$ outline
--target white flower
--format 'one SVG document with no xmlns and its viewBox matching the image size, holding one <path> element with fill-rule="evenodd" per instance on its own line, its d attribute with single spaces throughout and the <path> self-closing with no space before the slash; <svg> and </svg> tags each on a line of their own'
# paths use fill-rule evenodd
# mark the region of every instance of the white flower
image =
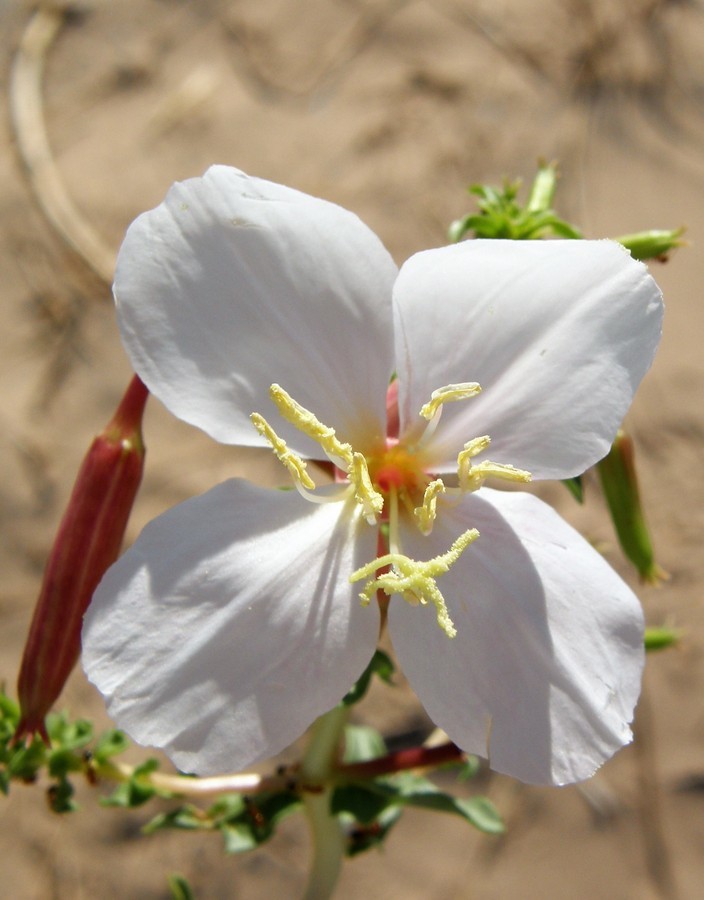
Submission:
<svg viewBox="0 0 704 900">
<path fill-rule="evenodd" d="M 613 243 L 475 241 L 416 254 L 399 271 L 378 239 L 355 216 L 339 207 L 225 167 L 214 167 L 202 178 L 174 185 L 162 205 L 138 218 L 128 232 L 118 260 L 115 291 L 122 337 L 135 369 L 153 393 L 177 416 L 227 444 L 274 447 L 300 491 L 266 489 L 236 478 L 170 510 L 152 523 L 105 577 L 96 594 L 84 628 L 84 664 L 117 723 L 141 743 L 162 747 L 181 769 L 202 774 L 240 768 L 279 752 L 345 694 L 370 661 L 380 628 L 376 588 L 389 592 L 388 627 L 400 664 L 431 717 L 462 749 L 488 757 L 493 768 L 529 782 L 562 784 L 585 778 L 627 741 L 643 663 L 643 621 L 637 598 L 584 539 L 534 496 L 482 487 L 485 478 L 563 478 L 579 474 L 605 455 L 660 339 L 661 295 L 644 267 Z M 335 461 L 338 483 L 314 486 L 304 460 Z M 382 521 L 388 521 L 388 546 L 378 545 Z M 394 373 L 388 421 L 387 388 Z"/>
</svg>

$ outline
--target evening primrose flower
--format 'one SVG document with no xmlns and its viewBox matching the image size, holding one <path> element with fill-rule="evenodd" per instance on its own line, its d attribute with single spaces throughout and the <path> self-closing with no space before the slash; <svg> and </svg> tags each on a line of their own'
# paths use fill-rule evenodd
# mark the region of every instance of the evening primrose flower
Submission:
<svg viewBox="0 0 704 900">
<path fill-rule="evenodd" d="M 212 167 L 204 177 L 172 186 L 164 203 L 131 225 L 118 258 L 115 293 L 123 341 L 136 370 L 149 389 L 176 415 L 223 443 L 271 448 L 282 463 L 282 481 L 297 490 L 274 490 L 233 478 L 154 520 L 102 580 L 84 627 L 84 665 L 118 724 L 141 743 L 162 747 L 182 770 L 204 774 L 244 767 L 280 751 L 341 699 L 372 658 L 381 622 L 377 594 L 388 597 L 388 628 L 400 664 L 431 718 L 464 750 L 487 757 L 492 767 L 528 782 L 561 784 L 585 778 L 627 741 L 643 663 L 643 618 L 636 598 L 593 548 L 545 504 L 522 490 L 495 490 L 495 486 L 576 476 L 605 455 L 658 344 L 662 312 L 660 293 L 645 269 L 615 243 L 474 241 L 416 254 L 399 271 L 377 237 L 354 215 L 332 204 L 224 167 Z M 307 463 L 323 461 L 337 476 L 326 483 Z"/>
</svg>

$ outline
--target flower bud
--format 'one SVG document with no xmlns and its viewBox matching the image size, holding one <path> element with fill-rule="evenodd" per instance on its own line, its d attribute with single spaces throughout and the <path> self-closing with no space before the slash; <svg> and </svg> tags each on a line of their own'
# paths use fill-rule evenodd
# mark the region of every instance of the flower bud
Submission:
<svg viewBox="0 0 704 900">
<path fill-rule="evenodd" d="M 597 465 L 603 490 L 623 552 L 634 565 L 643 581 L 654 584 L 670 576 L 655 562 L 652 544 L 642 509 L 635 462 L 635 452 L 632 439 L 623 431 L 619 431 L 610 451 Z"/>
<path fill-rule="evenodd" d="M 45 570 L 43 582 L 25 647 L 18 683 L 21 716 L 14 741 L 38 734 L 48 743 L 44 718 L 59 695 L 79 656 L 82 621 L 94 591 L 106 570 L 118 556 L 129 516 L 142 476 L 145 452 L 142 438 L 141 425 L 148 392 L 138 377 L 134 376 L 114 416 L 101 434 L 95 438 L 80 468 L 67 509 L 62 520 Z"/>
<path fill-rule="evenodd" d="M 528 202 L 525 208 L 529 213 L 545 212 L 551 209 L 557 185 L 558 174 L 556 164 L 540 161 L 538 171 L 531 186 Z"/>
<path fill-rule="evenodd" d="M 687 243 L 680 238 L 684 231 L 684 226 L 676 229 L 666 230 L 651 230 L 625 235 L 614 239 L 628 249 L 633 257 L 638 260 L 657 259 L 664 261 L 672 250 Z"/>
</svg>

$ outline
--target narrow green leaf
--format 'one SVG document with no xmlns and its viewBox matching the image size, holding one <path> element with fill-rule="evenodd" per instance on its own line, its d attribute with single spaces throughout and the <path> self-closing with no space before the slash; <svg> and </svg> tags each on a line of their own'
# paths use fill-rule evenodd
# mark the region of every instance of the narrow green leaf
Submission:
<svg viewBox="0 0 704 900">
<path fill-rule="evenodd" d="M 172 873 L 168 878 L 168 884 L 172 900 L 195 900 L 195 895 L 186 878 L 182 875 L 178 873 Z"/>
<path fill-rule="evenodd" d="M 368 666 L 355 684 L 344 698 L 342 702 L 347 706 L 353 705 L 359 702 L 365 695 L 369 687 L 372 676 L 376 674 L 380 678 L 388 684 L 392 683 L 392 678 L 394 671 L 394 666 L 389 656 L 384 651 L 376 650 Z"/>
</svg>

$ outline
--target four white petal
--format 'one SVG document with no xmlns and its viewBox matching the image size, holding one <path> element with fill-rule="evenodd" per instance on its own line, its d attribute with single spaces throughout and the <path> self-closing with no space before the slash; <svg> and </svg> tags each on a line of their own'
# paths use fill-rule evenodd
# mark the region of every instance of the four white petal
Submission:
<svg viewBox="0 0 704 900">
<path fill-rule="evenodd" d="M 437 474 L 453 470 L 464 441 L 490 433 L 490 459 L 530 469 L 536 477 L 564 477 L 584 471 L 605 453 L 659 342 L 662 311 L 660 293 L 644 267 L 610 242 L 473 242 L 417 254 L 398 271 L 380 241 L 354 216 L 338 206 L 217 166 L 203 177 L 173 186 L 163 205 L 139 218 L 129 230 L 119 256 L 115 292 L 123 340 L 138 374 L 171 411 L 225 443 L 261 444 L 248 415 L 269 410 L 268 387 L 276 381 L 356 450 L 369 453 L 384 440 L 386 391 L 392 371 L 398 374 L 402 440 L 423 425 L 417 414 L 433 390 L 451 383 L 480 381 L 480 397 L 448 405 L 425 453 Z M 152 523 L 98 587 L 84 630 L 84 666 L 108 700 L 111 715 L 140 742 L 163 747 L 181 768 L 203 774 L 245 766 L 279 751 L 343 696 L 371 658 L 379 630 L 376 606 L 362 608 L 348 575 L 377 556 L 377 529 L 364 521 L 354 501 L 309 505 L 295 492 L 268 491 L 234 480 L 172 510 Z M 587 777 L 627 740 L 642 668 L 642 616 L 634 595 L 585 541 L 535 498 L 483 490 L 451 508 L 445 501 L 430 537 L 402 523 L 403 552 L 423 561 L 440 554 L 467 528 L 478 527 L 482 535 L 439 582 L 459 635 L 452 641 L 434 624 L 432 610 L 412 608 L 396 595 L 390 602 L 390 632 L 404 669 L 432 718 L 466 750 L 488 755 L 494 767 L 530 782 L 562 783 Z M 304 457 L 322 458 L 320 447 L 279 419 L 275 429 Z"/>
</svg>

